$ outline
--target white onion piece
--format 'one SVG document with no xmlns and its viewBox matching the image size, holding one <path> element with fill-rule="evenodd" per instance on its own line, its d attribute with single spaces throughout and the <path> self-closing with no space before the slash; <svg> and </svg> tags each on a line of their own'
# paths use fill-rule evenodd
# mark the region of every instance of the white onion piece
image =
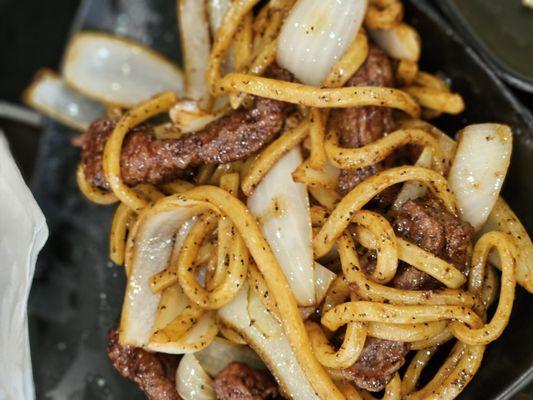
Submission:
<svg viewBox="0 0 533 400">
<path fill-rule="evenodd" d="M 420 57 L 421 48 L 419 35 L 413 28 L 405 24 L 401 23 L 390 29 L 384 30 L 377 29 L 369 31 L 370 36 L 378 45 L 382 49 L 391 57 L 395 59 L 406 60 L 414 62 L 418 61 Z"/>
<path fill-rule="evenodd" d="M 279 38 L 277 57 L 279 65 L 289 70 L 302 82 L 309 85 L 321 85 L 332 68 L 341 57 L 360 29 L 367 7 L 367 0 L 337 0 L 333 1 L 315 0 L 298 0 L 283 25 Z"/>
<path fill-rule="evenodd" d="M 152 50 L 130 41 L 109 35 L 92 32 L 83 32 L 75 35 L 69 43 L 63 67 L 63 75 L 68 84 L 88 97 L 110 104 L 126 107 L 130 107 L 160 92 L 170 90 L 179 94 L 183 94 L 183 77 L 180 69 L 161 55 Z"/>
<path fill-rule="evenodd" d="M 197 101 L 191 100 L 181 100 L 170 110 L 169 115 L 175 126 L 179 129 L 181 133 L 188 133 L 195 132 L 202 129 L 207 125 L 224 115 L 224 110 L 221 111 L 215 114 L 208 113 L 200 109 Z"/>
<path fill-rule="evenodd" d="M 489 231 L 498 230 L 510 234 L 513 238 L 518 251 L 516 258 L 516 264 L 515 273 L 517 282 L 531 293 L 533 293 L 533 245 L 527 231 L 521 223 L 519 219 L 501 197 L 496 202 L 487 220 L 480 231 L 480 235 Z M 492 264 L 500 267 L 500 261 L 497 252 L 491 252 L 489 259 Z"/>
<path fill-rule="evenodd" d="M 245 285 L 231 302 L 227 304 L 218 311 L 220 319 L 228 326 L 238 332 L 262 359 L 268 367 L 282 388 L 283 393 L 288 394 L 293 400 L 308 400 L 319 399 L 298 363 L 298 362 L 285 334 L 275 338 L 267 338 L 258 330 L 252 325 L 248 313 L 248 292 L 249 286 Z M 273 323 L 280 325 L 277 321 L 273 320 Z"/>
<path fill-rule="evenodd" d="M 93 121 L 105 115 L 106 111 L 103 105 L 88 98 L 73 90 L 58 76 L 53 72 L 49 70 L 42 70 L 37 73 L 35 79 L 26 90 L 23 95 L 24 102 L 34 108 L 46 115 L 68 126 L 77 130 L 86 130 Z"/>
<path fill-rule="evenodd" d="M 239 362 L 244 363 L 256 369 L 262 370 L 267 368 L 266 367 L 257 354 L 247 346 L 233 343 L 226 339 L 218 337 L 213 340 L 209 346 L 194 354 L 203 368 L 210 376 L 214 377 L 231 362 Z"/>
<path fill-rule="evenodd" d="M 191 0 L 179 0 L 178 4 L 179 10 L 179 23 L 181 43 L 184 58 L 185 82 L 185 95 L 186 97 L 200 101 L 202 108 L 206 108 L 210 97 L 207 83 L 206 74 L 209 56 L 211 48 L 209 25 L 207 19 L 207 11 L 205 1 Z"/>
<path fill-rule="evenodd" d="M 281 158 L 261 181 L 247 203 L 250 210 L 257 219 L 267 240 L 273 251 L 288 281 L 297 302 L 301 306 L 315 305 L 315 293 L 313 259 L 313 255 L 311 243 L 312 235 L 308 194 L 305 186 L 294 182 L 291 174 L 303 161 L 299 147 L 296 147 Z"/>
<path fill-rule="evenodd" d="M 169 211 L 148 214 L 138 221 L 138 225 L 134 229 L 135 235 L 132 235 L 127 248 L 127 259 L 131 261 L 130 270 L 121 317 L 121 343 L 139 347 L 143 347 L 147 345 L 150 337 L 161 294 L 154 294 L 149 286 L 149 278 L 162 270 L 167 266 L 174 247 L 174 236 L 180 227 L 194 216 L 206 210 L 206 206 L 200 205 L 190 207 L 185 207 Z"/>
<path fill-rule="evenodd" d="M 477 231 L 487 219 L 498 197 L 509 166 L 512 149 L 512 132 L 508 126 L 496 124 L 479 124 L 466 127 L 460 134 L 456 156 L 449 175 L 449 185 L 456 197 L 457 203 L 462 219 L 470 223 Z"/>
<path fill-rule="evenodd" d="M 207 4 L 208 6 L 209 21 L 211 29 L 213 37 L 221 24 L 224 16 L 227 10 L 231 0 L 208 0 Z"/>
<path fill-rule="evenodd" d="M 304 320 L 314 313 L 318 305 L 321 304 L 324 299 L 331 284 L 336 277 L 336 274 L 327 268 L 323 266 L 317 262 L 314 262 L 314 269 L 315 291 L 316 299 L 315 306 L 299 308 L 300 314 Z"/>
<path fill-rule="evenodd" d="M 409 181 L 404 184 L 401 190 L 398 194 L 393 204 L 393 209 L 397 210 L 401 208 L 407 201 L 419 198 L 424 196 L 427 192 L 427 186 L 419 182 L 415 181 Z M 418 167 L 427 168 L 431 168 L 433 159 L 433 152 L 430 147 L 425 147 L 417 160 L 414 165 Z"/>
<path fill-rule="evenodd" d="M 274 338 L 282 336 L 284 333 L 281 325 L 277 323 L 275 318 L 266 308 L 263 304 L 257 292 L 253 290 L 249 290 L 248 299 L 248 313 L 250 318 L 251 324 L 267 338 Z"/>
<path fill-rule="evenodd" d="M 337 275 L 333 272 L 327 268 L 323 266 L 316 261 L 314 264 L 314 272 L 316 303 L 317 305 L 321 303 L 325 297 L 328 290 L 331 284 Z"/>
<path fill-rule="evenodd" d="M 216 400 L 216 395 L 213 388 L 213 381 L 193 354 L 185 354 L 182 358 L 176 371 L 176 388 L 179 395 L 185 400 Z"/>
</svg>

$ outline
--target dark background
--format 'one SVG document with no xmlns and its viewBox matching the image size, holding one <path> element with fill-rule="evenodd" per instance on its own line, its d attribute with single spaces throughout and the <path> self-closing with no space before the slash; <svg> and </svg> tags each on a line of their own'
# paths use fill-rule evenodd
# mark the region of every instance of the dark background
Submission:
<svg viewBox="0 0 533 400">
<path fill-rule="evenodd" d="M 30 0 L 0 0 L 0 108 L 2 101 L 19 104 L 21 92 L 31 80 L 36 70 L 43 67 L 51 68 L 57 70 L 73 17 L 79 5 L 80 0 L 50 0 L 46 1 Z M 32 170 L 36 156 L 40 129 L 30 127 L 0 118 L 0 128 L 6 133 L 16 159 L 20 166 L 27 181 L 31 183 Z M 533 108 L 533 95 L 515 91 L 517 95 L 529 108 Z M 516 397 L 522 399 L 533 399 L 528 393 L 533 393 L 533 384 L 525 392 Z"/>
</svg>

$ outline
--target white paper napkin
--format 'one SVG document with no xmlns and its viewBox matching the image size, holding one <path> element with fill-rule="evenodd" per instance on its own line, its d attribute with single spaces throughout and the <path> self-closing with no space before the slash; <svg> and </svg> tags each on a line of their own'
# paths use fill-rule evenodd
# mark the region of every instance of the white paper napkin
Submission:
<svg viewBox="0 0 533 400">
<path fill-rule="evenodd" d="M 27 302 L 34 272 L 36 259 L 48 236 L 48 230 L 44 216 L 23 179 L 10 153 L 7 141 L 0 130 L 0 399 L 31 399 L 35 398 L 31 365 L 27 317 Z"/>
</svg>

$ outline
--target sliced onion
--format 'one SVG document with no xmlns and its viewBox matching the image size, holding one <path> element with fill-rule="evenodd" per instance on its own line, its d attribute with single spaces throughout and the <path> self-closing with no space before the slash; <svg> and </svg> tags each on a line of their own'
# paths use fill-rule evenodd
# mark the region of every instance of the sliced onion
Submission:
<svg viewBox="0 0 533 400">
<path fill-rule="evenodd" d="M 209 20 L 213 36 L 215 35 L 222 22 L 224 16 L 227 10 L 231 0 L 207 0 L 208 8 Z"/>
<path fill-rule="evenodd" d="M 180 131 L 182 133 L 188 133 L 195 132 L 202 129 L 208 124 L 221 117 L 225 111 L 221 111 L 215 114 L 208 113 L 200 109 L 197 101 L 191 100 L 182 100 L 177 103 L 170 111 L 169 115 L 175 125 Z"/>
<path fill-rule="evenodd" d="M 318 305 L 320 305 L 324 299 L 331 284 L 337 275 L 333 272 L 327 268 L 323 266 L 316 261 L 314 264 L 314 273 L 315 289 L 316 301 L 315 306 L 305 307 L 299 308 L 300 314 L 304 320 L 310 317 L 315 311 Z"/>
<path fill-rule="evenodd" d="M 337 0 L 333 1 L 315 0 L 298 0 L 283 25 L 279 38 L 279 44 L 277 58 L 279 65 L 291 71 L 301 82 L 311 85 L 321 85 L 333 66 L 341 57 L 359 30 L 363 21 L 367 6 L 367 0 Z"/>
<path fill-rule="evenodd" d="M 485 223 L 498 197 L 509 166 L 512 149 L 512 132 L 508 126 L 496 124 L 479 124 L 466 127 L 459 135 L 459 141 L 455 159 L 450 171 L 449 178 L 450 187 L 455 194 L 459 210 L 463 220 L 467 221 L 477 230 Z"/>
<path fill-rule="evenodd" d="M 187 354 L 182 357 L 176 372 L 176 387 L 177 391 L 183 400 L 216 400 L 216 395 L 213 386 L 213 381 L 207 373 L 202 367 L 200 363 L 193 354 Z"/>
<path fill-rule="evenodd" d="M 205 1 L 191 0 L 179 0 L 179 24 L 182 48 L 184 57 L 185 73 L 185 96 L 192 99 L 198 100 L 203 108 L 207 108 L 210 95 L 207 83 L 206 74 L 209 56 L 211 48 L 209 26 L 207 19 L 207 11 Z"/>
<path fill-rule="evenodd" d="M 516 266 L 515 271 L 517 282 L 531 293 L 533 293 L 533 245 L 528 233 L 518 218 L 501 197 L 496 202 L 487 220 L 480 231 L 480 235 L 487 232 L 495 230 L 499 230 L 512 236 L 518 251 L 516 258 Z M 497 252 L 491 252 L 489 259 L 492 264 L 500 267 L 500 261 Z"/>
<path fill-rule="evenodd" d="M 267 368 L 266 367 L 259 357 L 250 347 L 233 343 L 229 340 L 218 337 L 213 340 L 209 346 L 194 354 L 204 369 L 210 376 L 214 377 L 231 362 L 239 362 L 244 363 L 256 369 L 262 370 Z"/>
<path fill-rule="evenodd" d="M 122 343 L 139 347 L 143 347 L 147 345 L 150 337 L 161 295 L 157 293 L 154 294 L 149 286 L 149 277 L 163 270 L 167 266 L 174 247 L 174 237 L 179 228 L 194 216 L 206 210 L 206 206 L 200 205 L 185 207 L 170 211 L 154 212 L 150 210 L 139 220 L 133 230 L 128 243 L 126 257 L 126 265 L 130 270 L 122 312 L 121 325 L 121 334 L 120 338 Z"/>
<path fill-rule="evenodd" d="M 316 303 L 317 305 L 321 303 L 325 297 L 330 286 L 333 281 L 337 275 L 333 272 L 327 268 L 323 266 L 316 261 L 314 264 L 314 272 Z"/>
<path fill-rule="evenodd" d="M 393 209 L 399 210 L 407 201 L 419 198 L 424 196 L 427 192 L 427 187 L 423 184 L 419 182 L 414 181 L 410 181 L 405 183 L 400 191 L 397 196 L 393 205 Z M 431 168 L 432 163 L 433 159 L 433 152 L 430 147 L 425 147 L 417 160 L 414 165 L 418 167 Z"/>
<path fill-rule="evenodd" d="M 110 104 L 126 107 L 130 107 L 160 92 L 170 90 L 179 94 L 183 94 L 183 77 L 180 69 L 161 55 L 152 50 L 130 41 L 109 35 L 95 32 L 83 32 L 75 35 L 71 40 L 68 46 L 63 67 L 63 75 L 68 84 L 88 97 Z"/>
<path fill-rule="evenodd" d="M 391 57 L 395 59 L 417 62 L 419 61 L 421 49 L 420 38 L 417 32 L 407 24 L 401 23 L 392 28 L 385 30 L 375 29 L 377 30 L 368 30 L 371 37 L 378 45 L 382 49 Z"/>
<path fill-rule="evenodd" d="M 295 400 L 308 400 L 319 399 L 298 363 L 298 362 L 285 334 L 274 338 L 267 338 L 258 330 L 252 325 L 248 312 L 248 285 L 245 285 L 233 300 L 219 310 L 219 316 L 223 323 L 238 332 L 262 359 L 274 376 L 285 394 L 290 394 L 290 397 Z M 273 320 L 272 322 L 281 326 L 277 321 Z"/>
<path fill-rule="evenodd" d="M 58 76 L 53 71 L 47 70 L 41 70 L 36 75 L 34 80 L 24 93 L 23 98 L 25 103 L 46 115 L 68 126 L 77 130 L 86 130 L 91 123 L 98 118 L 102 117 L 106 112 L 105 107 L 99 103 L 92 100 L 73 90 Z"/>
<path fill-rule="evenodd" d="M 248 299 L 248 313 L 250 318 L 251 324 L 267 338 L 274 338 L 282 336 L 284 333 L 281 325 L 277 323 L 275 318 L 263 304 L 256 291 L 254 290 L 249 290 Z"/>
<path fill-rule="evenodd" d="M 305 186 L 294 182 L 291 175 L 294 170 L 302 163 L 301 150 L 297 146 L 280 159 L 262 180 L 248 200 L 248 207 L 257 219 L 262 229 L 266 239 L 270 245 L 288 281 L 299 306 L 310 306 L 315 304 L 315 297 L 313 255 L 311 243 L 312 235 L 308 194 Z"/>
</svg>

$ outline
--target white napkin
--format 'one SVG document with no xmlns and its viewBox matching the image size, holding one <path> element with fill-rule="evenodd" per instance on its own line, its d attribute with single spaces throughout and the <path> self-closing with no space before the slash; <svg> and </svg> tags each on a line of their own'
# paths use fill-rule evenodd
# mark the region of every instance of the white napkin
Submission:
<svg viewBox="0 0 533 400">
<path fill-rule="evenodd" d="M 27 317 L 27 302 L 34 272 L 36 259 L 48 236 L 48 230 L 44 216 L 23 179 L 9 151 L 7 141 L 0 130 L 0 399 L 31 399 L 35 397 L 31 365 Z"/>
</svg>

